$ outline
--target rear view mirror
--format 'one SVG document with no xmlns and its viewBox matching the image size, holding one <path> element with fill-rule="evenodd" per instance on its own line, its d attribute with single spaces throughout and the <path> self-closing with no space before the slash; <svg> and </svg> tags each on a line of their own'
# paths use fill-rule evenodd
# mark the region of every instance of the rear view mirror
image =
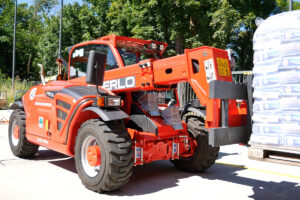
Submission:
<svg viewBox="0 0 300 200">
<path fill-rule="evenodd" d="M 89 53 L 86 76 L 86 83 L 97 85 L 103 85 L 104 74 L 105 70 L 106 59 L 106 55 L 93 50 L 89 52 Z"/>
</svg>

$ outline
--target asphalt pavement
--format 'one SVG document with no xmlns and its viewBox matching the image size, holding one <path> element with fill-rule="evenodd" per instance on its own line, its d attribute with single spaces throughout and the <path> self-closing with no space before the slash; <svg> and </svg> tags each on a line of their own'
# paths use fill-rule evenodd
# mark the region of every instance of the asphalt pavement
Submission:
<svg viewBox="0 0 300 200">
<path fill-rule="evenodd" d="M 249 160 L 247 156 L 247 148 L 243 146 L 233 145 L 222 147 L 215 165 L 202 173 L 188 173 L 177 170 L 169 161 L 159 161 L 144 165 L 135 167 L 131 180 L 128 184 L 117 192 L 101 194 L 90 191 L 83 186 L 77 174 L 75 167 L 74 159 L 56 152 L 40 147 L 38 154 L 33 159 L 20 159 L 14 156 L 10 151 L 7 134 L 8 125 L 0 125 L 0 200 L 25 200 L 82 199 L 86 200 L 93 199 L 148 199 L 154 200 L 166 199 L 170 200 L 177 199 L 208 199 L 212 200 L 219 199 L 241 200 L 246 199 L 280 200 L 282 199 L 293 200 L 300 199 L 300 168 L 298 167 L 261 161 Z"/>
</svg>

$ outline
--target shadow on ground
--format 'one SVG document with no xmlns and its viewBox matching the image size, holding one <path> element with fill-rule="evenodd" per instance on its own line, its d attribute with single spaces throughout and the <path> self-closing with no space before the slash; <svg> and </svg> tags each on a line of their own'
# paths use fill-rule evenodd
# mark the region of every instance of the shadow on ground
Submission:
<svg viewBox="0 0 300 200">
<path fill-rule="evenodd" d="M 182 172 L 174 168 L 172 164 L 168 161 L 158 161 L 146 165 L 134 167 L 134 171 L 132 176 L 130 182 L 118 191 L 111 193 L 107 193 L 107 195 L 114 196 L 126 196 L 143 195 L 157 192 L 169 188 L 176 187 L 180 179 L 184 179 L 193 176 L 198 176 L 204 179 L 211 180 L 219 180 L 232 183 L 248 186 L 252 188 L 254 194 L 248 197 L 255 199 L 273 200 L 274 199 L 298 199 L 300 195 L 300 188 L 296 182 L 280 182 L 264 181 L 257 179 L 239 176 L 237 172 L 243 170 L 243 166 L 237 167 L 229 166 L 221 164 L 216 164 L 206 171 L 198 174 Z M 73 158 L 64 155 L 50 150 L 43 150 L 38 153 L 33 160 L 46 160 L 50 163 L 57 166 L 72 172 L 76 174 L 75 163 Z M 232 154 L 220 153 L 219 157 L 228 156 Z M 199 195 L 201 192 L 201 188 L 199 188 Z M 264 173 L 262 172 L 257 172 L 259 177 L 259 173 Z M 231 191 L 235 193 L 239 191 Z"/>
<path fill-rule="evenodd" d="M 37 154 L 32 158 L 32 160 L 41 161 L 41 160 L 46 161 L 57 166 L 72 172 L 75 173 L 77 173 L 75 166 L 74 158 L 68 156 L 52 150 L 44 149 L 46 150 L 39 150 Z"/>
<path fill-rule="evenodd" d="M 236 167 L 220 164 L 216 164 L 210 169 L 214 172 L 209 174 L 205 173 L 199 176 L 205 179 L 212 180 L 219 180 L 237 184 L 248 186 L 252 188 L 254 194 L 248 197 L 255 199 L 271 200 L 276 199 L 281 199 L 279 200 L 288 199 L 295 199 L 299 198 L 300 192 L 300 188 L 296 182 L 288 182 L 284 181 L 280 182 L 265 181 L 259 180 L 259 176 L 257 179 L 246 177 L 239 176 L 237 172 L 241 170 L 246 170 L 242 168 L 245 166 Z M 258 176 L 264 172 L 256 172 Z M 272 176 L 278 176 L 277 174 Z M 231 191 L 234 192 L 239 192 L 237 191 Z M 272 169 L 269 170 L 272 171 Z"/>
<path fill-rule="evenodd" d="M 238 155 L 238 153 L 227 153 L 219 152 L 218 154 L 218 158 L 216 159 L 219 159 L 226 156 Z"/>
<path fill-rule="evenodd" d="M 34 160 L 50 160 L 61 159 L 68 158 L 68 156 L 52 150 L 44 149 L 43 150 L 39 150 L 34 156 L 34 157 L 30 159 Z"/>
</svg>

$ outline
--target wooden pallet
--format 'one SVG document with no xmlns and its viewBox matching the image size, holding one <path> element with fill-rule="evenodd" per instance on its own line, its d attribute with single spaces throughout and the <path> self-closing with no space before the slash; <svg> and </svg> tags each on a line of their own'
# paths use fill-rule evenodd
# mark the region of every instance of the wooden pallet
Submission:
<svg viewBox="0 0 300 200">
<path fill-rule="evenodd" d="M 0 109 L 6 109 L 7 105 L 7 92 L 0 91 Z"/>
<path fill-rule="evenodd" d="M 7 100 L 6 99 L 0 98 L 0 109 L 5 109 L 7 106 Z"/>
<path fill-rule="evenodd" d="M 252 146 L 248 148 L 248 158 L 251 159 L 265 161 L 296 166 L 300 166 L 300 148 L 286 147 L 281 146 L 263 145 L 250 145 Z"/>
</svg>

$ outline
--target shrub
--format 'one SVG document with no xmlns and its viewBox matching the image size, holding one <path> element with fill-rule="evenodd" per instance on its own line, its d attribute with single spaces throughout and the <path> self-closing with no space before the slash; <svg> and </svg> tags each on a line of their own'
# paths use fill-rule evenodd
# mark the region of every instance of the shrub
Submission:
<svg viewBox="0 0 300 200">
<path fill-rule="evenodd" d="M 16 91 L 27 91 L 34 85 L 36 85 L 36 82 L 27 81 L 25 80 L 21 81 L 20 79 L 16 78 L 15 83 L 14 90 L 12 87 L 12 82 L 10 78 L 6 78 L 8 79 L 0 79 L 0 91 L 1 93 L 6 92 L 7 98 L 7 106 L 14 102 L 15 94 Z M 24 93 L 18 93 L 17 97 L 21 97 Z"/>
</svg>

